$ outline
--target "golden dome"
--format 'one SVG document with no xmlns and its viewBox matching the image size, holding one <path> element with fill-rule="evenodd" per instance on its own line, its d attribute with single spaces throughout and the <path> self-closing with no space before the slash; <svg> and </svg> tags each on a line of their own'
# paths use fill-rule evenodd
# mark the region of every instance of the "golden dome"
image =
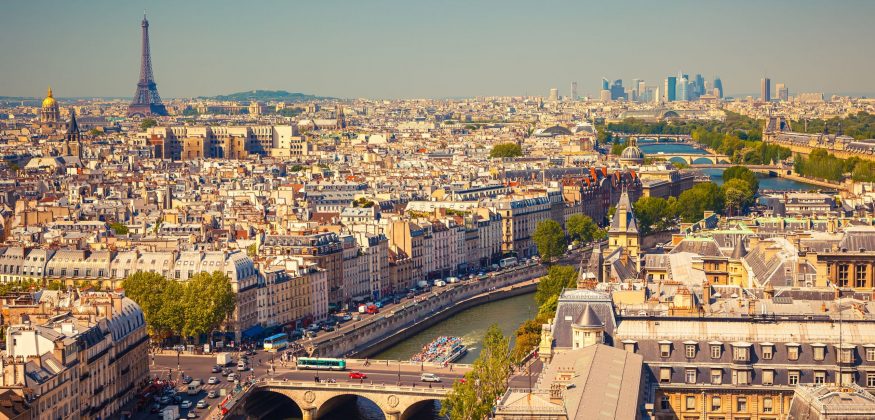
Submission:
<svg viewBox="0 0 875 420">
<path fill-rule="evenodd" d="M 53 97 L 52 91 L 50 87 L 48 88 L 47 97 L 43 100 L 42 104 L 42 108 L 48 108 L 56 106 L 56 101 Z"/>
</svg>

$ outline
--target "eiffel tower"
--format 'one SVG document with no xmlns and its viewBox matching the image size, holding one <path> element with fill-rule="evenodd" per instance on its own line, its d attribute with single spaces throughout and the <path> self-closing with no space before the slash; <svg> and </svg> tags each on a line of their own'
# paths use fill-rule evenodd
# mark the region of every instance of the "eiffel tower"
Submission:
<svg viewBox="0 0 875 420">
<path fill-rule="evenodd" d="M 127 113 L 128 117 L 138 116 L 142 117 L 154 115 L 163 116 L 168 115 L 166 108 L 161 101 L 153 75 L 151 63 L 149 41 L 148 28 L 149 24 L 145 14 L 141 24 L 142 28 L 142 51 L 140 75 L 133 101 L 130 105 Z"/>
</svg>

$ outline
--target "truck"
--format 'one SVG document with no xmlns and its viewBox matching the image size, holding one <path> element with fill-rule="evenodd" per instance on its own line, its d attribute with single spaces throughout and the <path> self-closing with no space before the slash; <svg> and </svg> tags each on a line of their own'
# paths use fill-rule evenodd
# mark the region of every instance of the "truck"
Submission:
<svg viewBox="0 0 875 420">
<path fill-rule="evenodd" d="M 429 287 L 429 285 L 428 281 L 422 280 L 418 282 L 417 281 L 417 286 L 421 289 L 425 289 Z"/>
<path fill-rule="evenodd" d="M 224 352 L 226 353 L 218 353 L 216 357 L 217 357 L 217 365 L 222 366 L 226 366 L 231 364 L 234 362 L 232 357 L 230 353 Z"/>
<path fill-rule="evenodd" d="M 186 390 L 188 395 L 197 395 L 201 392 L 202 388 L 202 384 L 200 380 L 199 379 L 195 379 L 187 385 L 187 389 Z"/>
<path fill-rule="evenodd" d="M 370 314 L 374 314 L 379 313 L 379 308 L 375 307 L 377 306 L 372 304 L 367 307 L 367 313 Z"/>
<path fill-rule="evenodd" d="M 163 408 L 162 413 L 162 420 L 176 420 L 180 418 L 179 413 L 179 406 L 174 405 L 170 405 Z"/>
<path fill-rule="evenodd" d="M 517 263 L 517 258 L 515 257 L 508 257 L 500 260 L 499 264 L 501 268 L 508 268 L 516 265 Z"/>
</svg>

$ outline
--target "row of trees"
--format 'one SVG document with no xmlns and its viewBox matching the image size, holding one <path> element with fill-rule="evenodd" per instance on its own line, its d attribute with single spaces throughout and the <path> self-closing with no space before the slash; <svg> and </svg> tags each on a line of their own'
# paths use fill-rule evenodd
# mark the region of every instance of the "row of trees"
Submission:
<svg viewBox="0 0 875 420">
<path fill-rule="evenodd" d="M 509 142 L 507 143 L 502 143 L 494 145 L 490 152 L 490 158 L 502 158 L 517 157 L 522 156 L 522 149 L 517 143 Z"/>
<path fill-rule="evenodd" d="M 606 127 L 609 131 L 628 133 L 653 134 L 691 134 L 697 129 L 720 133 L 733 134 L 744 140 L 761 140 L 761 132 L 764 125 L 760 121 L 743 115 L 726 111 L 726 117 L 723 121 L 713 120 L 667 120 L 656 122 L 649 122 L 632 118 L 627 118 L 620 122 L 609 123 Z"/>
<path fill-rule="evenodd" d="M 516 332 L 516 339 L 513 354 L 514 360 L 520 361 L 540 343 L 541 325 L 553 318 L 557 309 L 559 296 L 564 288 L 576 288 L 578 272 L 576 268 L 568 265 L 554 265 L 548 269 L 547 275 L 539 282 L 535 296 L 535 300 L 538 306 L 538 312 L 534 319 L 528 320 L 521 324 Z"/>
<path fill-rule="evenodd" d="M 138 303 L 143 311 L 150 335 L 163 338 L 176 335 L 186 338 L 195 338 L 217 329 L 233 312 L 235 305 L 235 298 L 228 276 L 221 272 L 217 271 L 211 274 L 204 272 L 191 277 L 186 283 L 168 279 L 158 273 L 138 272 L 128 277 L 123 283 L 126 296 Z"/>
<path fill-rule="evenodd" d="M 861 112 L 844 118 L 835 117 L 827 120 L 814 119 L 805 121 L 795 121 L 792 126 L 793 130 L 798 132 L 817 133 L 829 132 L 836 133 L 841 132 L 846 135 L 852 136 L 856 139 L 870 139 L 875 138 L 875 115 L 864 112 Z"/>
<path fill-rule="evenodd" d="M 548 260 L 563 255 L 568 245 L 569 240 L 575 243 L 585 243 L 602 240 L 607 236 L 606 231 L 600 228 L 590 217 L 576 213 L 567 219 L 565 229 L 557 222 L 551 219 L 544 220 L 538 223 L 532 237 L 541 257 Z"/>
<path fill-rule="evenodd" d="M 791 152 L 788 148 L 778 145 L 768 144 L 758 140 L 746 140 L 740 136 L 741 132 L 731 133 L 724 133 L 703 128 L 697 128 L 691 134 L 693 140 L 708 147 L 713 150 L 731 157 L 734 163 L 755 164 L 768 164 L 772 162 L 778 162 L 791 156 Z"/>
<path fill-rule="evenodd" d="M 875 162 L 864 160 L 857 157 L 852 157 L 848 159 L 839 158 L 829 153 L 823 149 L 814 149 L 807 157 L 797 154 L 794 160 L 794 170 L 800 175 L 824 179 L 832 181 L 842 181 L 846 176 L 850 176 L 854 181 L 869 182 L 875 182 Z"/>
</svg>

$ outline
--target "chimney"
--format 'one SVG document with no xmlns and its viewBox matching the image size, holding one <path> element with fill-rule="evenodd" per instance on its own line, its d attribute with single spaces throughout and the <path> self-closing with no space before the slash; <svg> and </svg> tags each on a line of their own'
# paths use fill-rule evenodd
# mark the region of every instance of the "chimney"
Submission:
<svg viewBox="0 0 875 420">
<path fill-rule="evenodd" d="M 108 316 L 109 319 L 111 319 L 115 316 L 121 314 L 123 305 L 123 296 L 116 294 L 111 294 L 112 304 L 112 310 Z"/>
<path fill-rule="evenodd" d="M 749 236 L 748 237 L 749 245 L 749 249 L 751 250 L 755 248 L 758 244 L 760 239 L 758 235 L 751 235 Z"/>
<path fill-rule="evenodd" d="M 710 282 L 706 279 L 704 282 L 703 287 L 703 303 L 707 305 L 711 303 L 710 302 L 712 297 L 711 285 Z"/>
</svg>

